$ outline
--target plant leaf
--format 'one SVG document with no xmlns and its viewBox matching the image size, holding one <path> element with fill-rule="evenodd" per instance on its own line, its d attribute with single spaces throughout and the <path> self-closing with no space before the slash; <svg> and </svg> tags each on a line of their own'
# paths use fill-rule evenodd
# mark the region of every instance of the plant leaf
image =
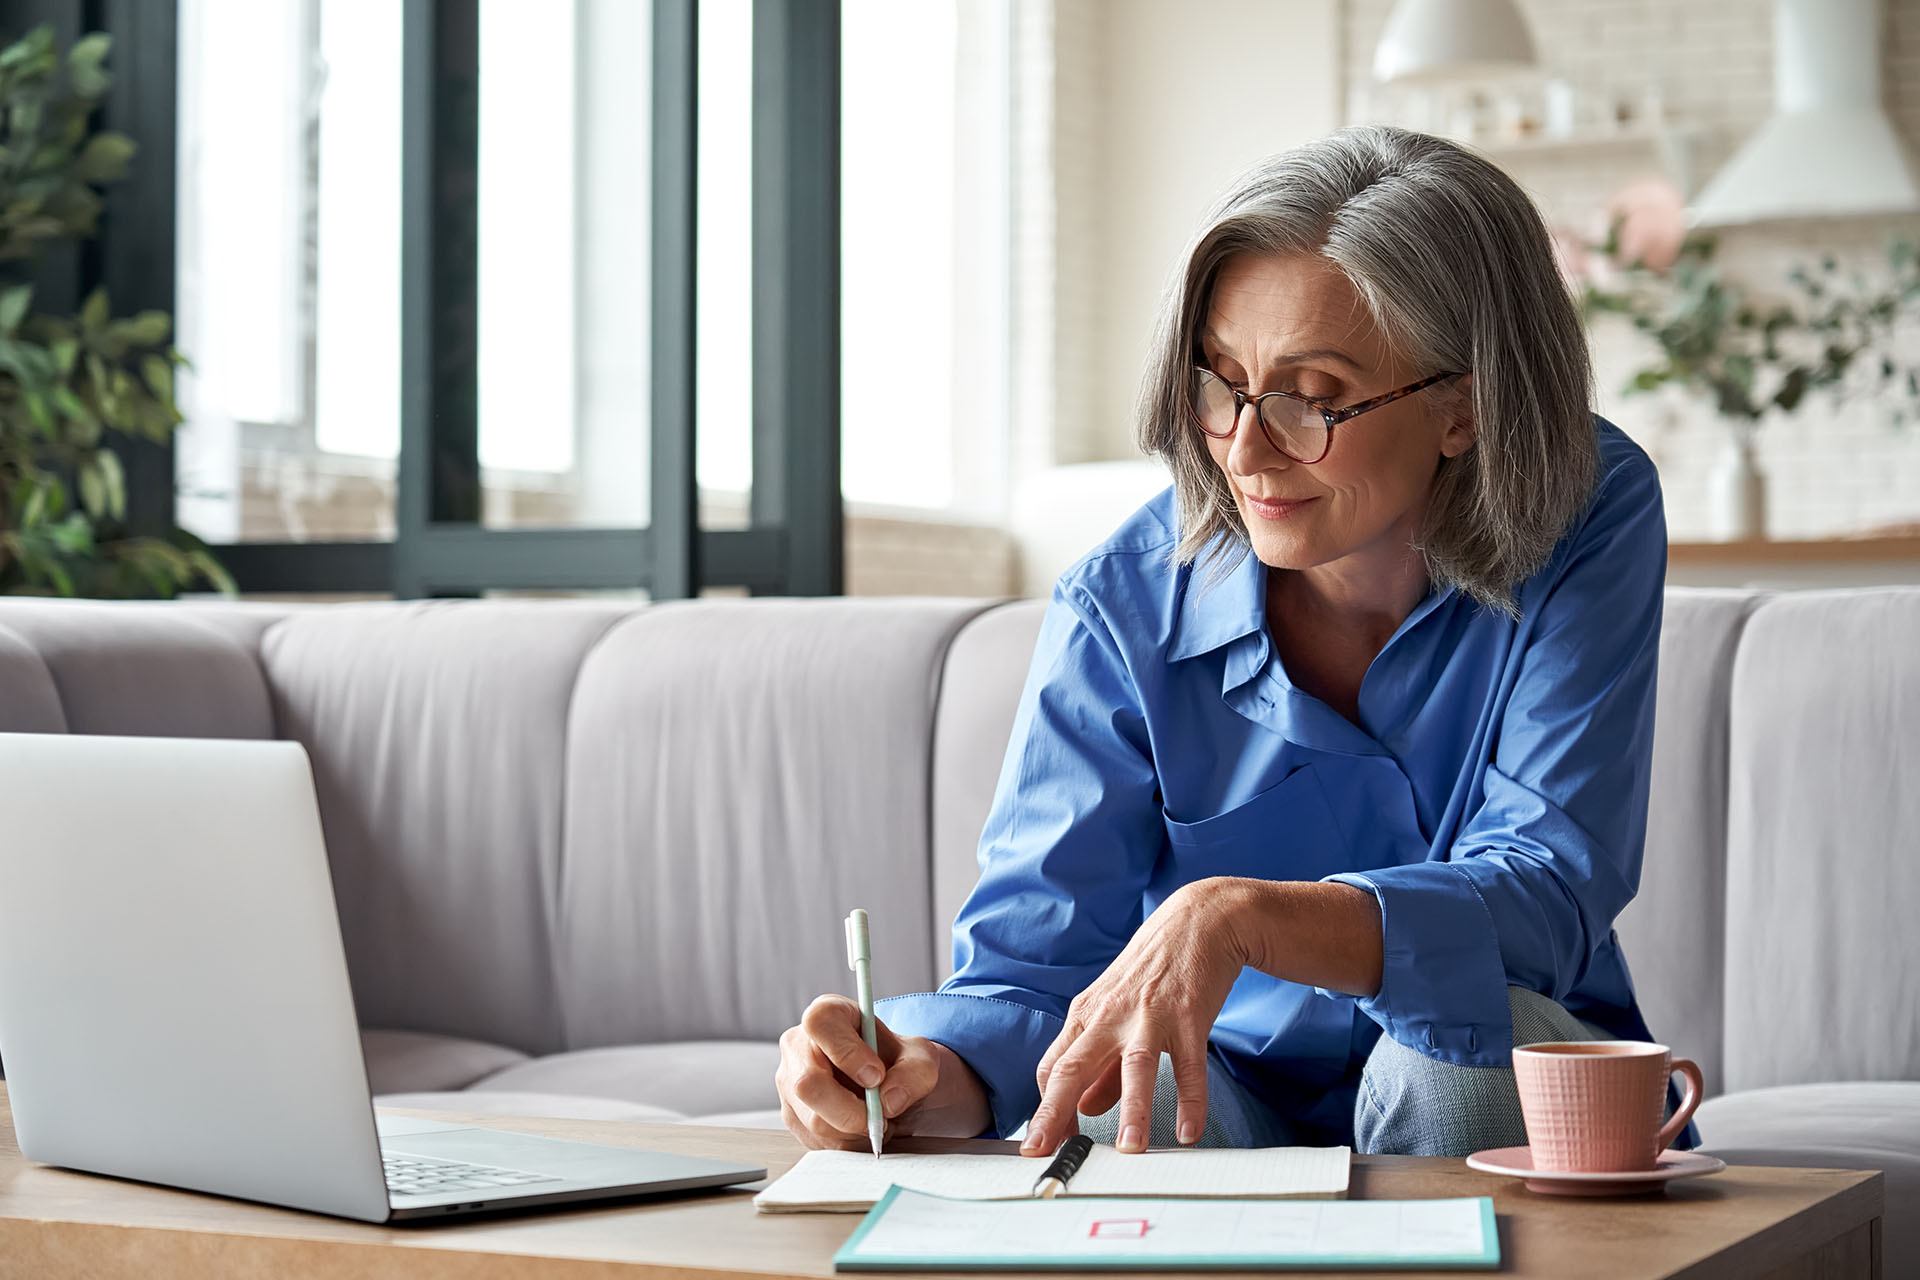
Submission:
<svg viewBox="0 0 1920 1280">
<path fill-rule="evenodd" d="M 88 555 L 95 547 L 94 533 L 91 523 L 82 513 L 74 512 L 64 521 L 53 526 L 49 532 L 50 541 L 63 551 L 76 555 Z"/>
<path fill-rule="evenodd" d="M 111 450 L 101 450 L 96 456 L 97 466 L 105 486 L 108 512 L 116 520 L 125 519 L 125 474 L 120 458 Z"/>
<path fill-rule="evenodd" d="M 97 185 L 114 182 L 124 178 L 129 163 L 137 149 L 137 145 L 125 135 L 114 132 L 102 132 L 93 136 L 73 163 L 70 171 L 72 179 Z"/>
<path fill-rule="evenodd" d="M 1809 371 L 1803 367 L 1796 367 L 1789 371 L 1784 381 L 1772 398 L 1774 403 L 1783 410 L 1790 412 L 1796 408 L 1805 394 L 1810 378 Z"/>
<path fill-rule="evenodd" d="M 164 311 L 150 310 L 141 312 L 131 318 L 116 322 L 110 326 L 110 332 L 130 345 L 141 346 L 154 346 L 165 342 L 171 330 L 172 322 L 170 316 Z"/>
<path fill-rule="evenodd" d="M 11 337 L 27 314 L 34 291 L 33 284 L 19 284 L 5 290 L 0 296 L 0 333 Z"/>
<path fill-rule="evenodd" d="M 52 435 L 54 428 L 54 420 L 44 397 L 35 389 L 29 388 L 23 397 L 29 418 L 43 435 Z"/>
<path fill-rule="evenodd" d="M 101 67 L 112 39 L 107 33 L 95 32 L 84 36 L 73 45 L 68 54 L 69 81 L 78 97 L 91 100 L 100 98 L 110 86 L 111 78 Z"/>
<path fill-rule="evenodd" d="M 78 478 L 82 505 L 86 512 L 98 518 L 106 517 L 108 500 L 106 483 L 97 460 L 105 453 L 98 453 L 79 467 Z"/>
<path fill-rule="evenodd" d="M 82 332 L 90 335 L 96 333 L 106 325 L 109 315 L 107 295 L 103 286 L 92 291 L 84 302 L 79 315 L 79 321 Z"/>
<path fill-rule="evenodd" d="M 70 67 L 75 64 L 99 65 L 111 48 L 112 38 L 109 33 L 96 31 L 83 36 L 74 43 L 68 54 L 68 62 Z"/>
<path fill-rule="evenodd" d="M 209 553 L 203 550 L 188 552 L 189 562 L 219 591 L 225 596 L 234 597 L 238 595 L 237 584 L 225 567 Z"/>
</svg>

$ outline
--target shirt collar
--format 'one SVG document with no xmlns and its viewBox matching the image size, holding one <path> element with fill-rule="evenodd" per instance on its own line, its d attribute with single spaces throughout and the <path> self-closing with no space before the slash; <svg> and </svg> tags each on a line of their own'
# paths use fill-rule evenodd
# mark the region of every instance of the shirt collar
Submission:
<svg viewBox="0 0 1920 1280">
<path fill-rule="evenodd" d="M 1167 660 L 1179 661 L 1218 649 L 1244 637 L 1265 631 L 1266 568 L 1246 544 L 1230 540 L 1223 533 L 1181 573 L 1181 596 L 1178 600 Z M 1428 592 L 1396 630 L 1394 639 L 1411 628 L 1458 592 L 1455 585 L 1449 583 Z M 1240 554 L 1240 560 L 1225 578 L 1208 587 L 1212 567 L 1207 556 L 1219 547 L 1224 555 Z"/>
<path fill-rule="evenodd" d="M 1181 597 L 1176 607 L 1173 632 L 1168 651 L 1168 661 L 1179 661 L 1215 650 L 1245 636 L 1261 632 L 1264 626 L 1265 568 L 1249 546 L 1222 533 L 1181 574 Z M 1221 581 L 1208 585 L 1214 566 L 1209 555 L 1240 555 L 1239 561 Z"/>
</svg>

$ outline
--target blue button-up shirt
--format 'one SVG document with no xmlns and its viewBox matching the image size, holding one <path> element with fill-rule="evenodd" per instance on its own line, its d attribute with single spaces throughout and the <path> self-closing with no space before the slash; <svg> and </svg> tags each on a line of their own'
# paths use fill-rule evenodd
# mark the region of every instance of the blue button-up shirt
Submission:
<svg viewBox="0 0 1920 1280">
<path fill-rule="evenodd" d="M 1160 494 L 1060 578 L 1044 620 L 979 852 L 982 876 L 955 923 L 955 974 L 936 992 L 884 1001 L 882 1016 L 896 1031 L 934 1038 L 956 1051 L 986 1084 L 999 1134 L 1023 1125 L 1039 1102 L 1034 1070 L 1072 999 L 1110 964 L 1150 912 L 1180 886 L 1213 875 L 1350 883 L 1378 897 L 1385 939 L 1380 991 L 1360 999 L 1244 969 L 1211 1030 L 1211 1046 L 1237 1080 L 1287 1119 L 1329 1141 L 1350 1141 L 1358 1074 L 1381 1031 L 1433 1058 L 1477 1067 L 1510 1065 L 1509 983 L 1533 989 L 1618 1037 L 1648 1039 L 1612 922 L 1637 890 L 1645 829 L 1667 538 L 1657 474 L 1646 454 L 1612 424 L 1596 419 L 1602 467 L 1595 497 L 1541 570 L 1517 589 L 1518 620 L 1449 587 L 1431 591 L 1399 626 L 1364 674 L 1357 725 L 1291 683 L 1266 627 L 1266 568 L 1251 554 L 1210 590 L 1207 566 L 1169 566 L 1178 535 L 1171 489 Z"/>
</svg>

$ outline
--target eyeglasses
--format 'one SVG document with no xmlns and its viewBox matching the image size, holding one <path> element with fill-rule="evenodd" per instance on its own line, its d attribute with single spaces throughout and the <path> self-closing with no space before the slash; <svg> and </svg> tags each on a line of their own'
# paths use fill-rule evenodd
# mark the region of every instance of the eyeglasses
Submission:
<svg viewBox="0 0 1920 1280">
<path fill-rule="evenodd" d="M 1243 406 L 1253 404 L 1265 435 L 1275 449 L 1296 461 L 1308 465 L 1321 461 L 1329 452 L 1334 426 L 1460 374 L 1442 373 L 1338 410 L 1318 401 L 1280 391 L 1247 397 L 1210 370 L 1195 365 L 1188 406 L 1198 428 L 1215 439 L 1230 439 L 1235 433 Z"/>
</svg>

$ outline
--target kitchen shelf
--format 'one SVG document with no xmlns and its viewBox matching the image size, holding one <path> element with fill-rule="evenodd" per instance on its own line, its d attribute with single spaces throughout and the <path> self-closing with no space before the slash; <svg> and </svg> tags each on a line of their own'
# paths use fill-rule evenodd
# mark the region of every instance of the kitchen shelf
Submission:
<svg viewBox="0 0 1920 1280">
<path fill-rule="evenodd" d="M 1669 545 L 1669 563 L 1701 565 L 1708 564 L 1833 565 L 1912 560 L 1920 563 L 1920 534 L 1808 540 L 1773 540 L 1761 539 L 1712 542 L 1674 542 Z"/>
</svg>

